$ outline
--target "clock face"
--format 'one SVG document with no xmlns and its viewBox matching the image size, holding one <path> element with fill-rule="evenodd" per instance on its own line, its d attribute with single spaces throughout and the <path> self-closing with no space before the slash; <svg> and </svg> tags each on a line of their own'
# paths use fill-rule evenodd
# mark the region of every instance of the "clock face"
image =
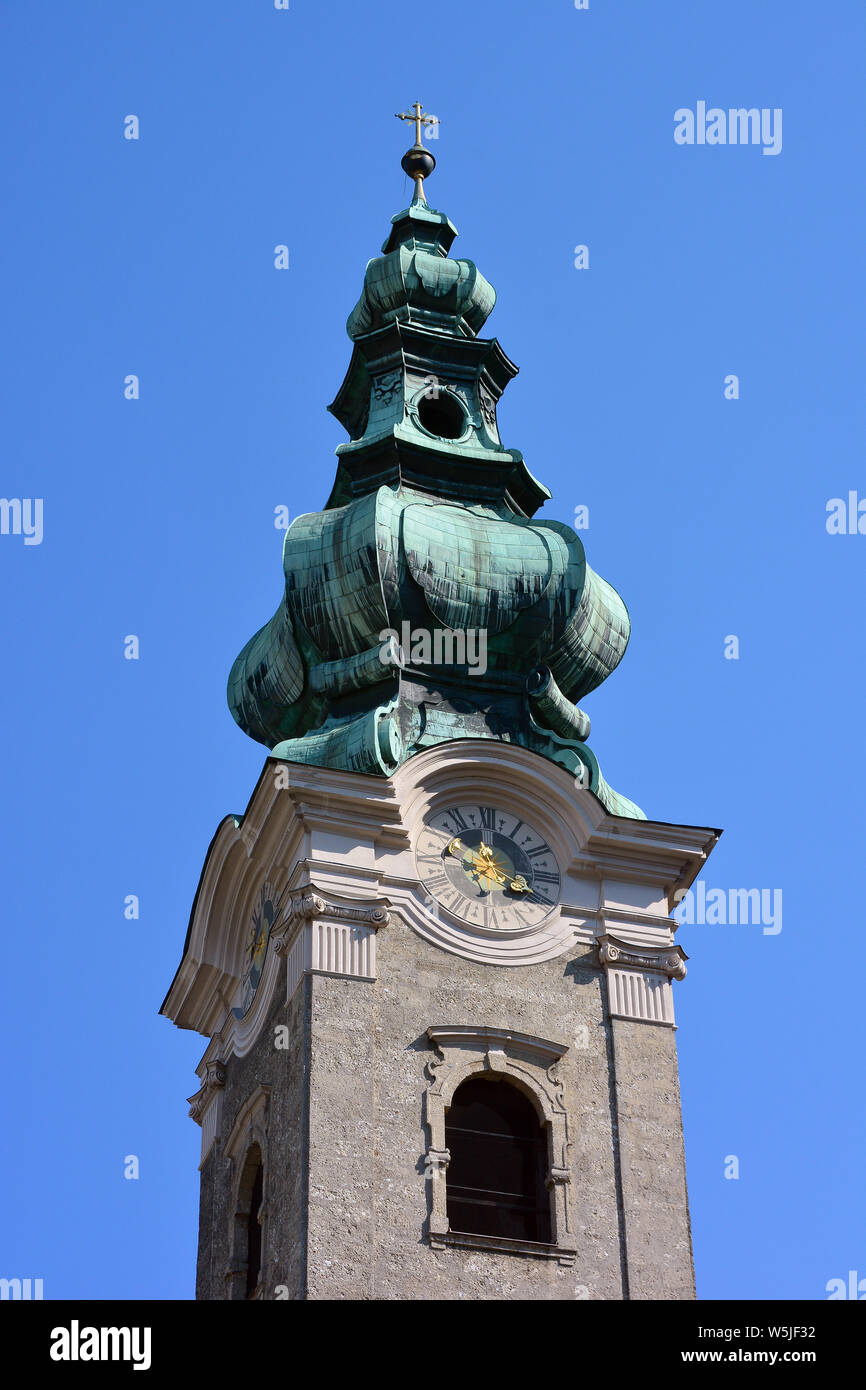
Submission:
<svg viewBox="0 0 866 1390">
<path fill-rule="evenodd" d="M 487 805 L 462 804 L 433 814 L 426 820 L 418 840 L 416 859 L 419 876 L 431 895 L 454 916 L 471 925 L 498 931 L 539 925 L 559 901 L 561 883 L 559 868 L 550 846 L 532 826 L 518 815 Z"/>
<path fill-rule="evenodd" d="M 233 1010 L 236 1018 L 242 1018 L 248 1011 L 253 1001 L 261 979 L 268 948 L 271 930 L 277 918 L 279 904 L 270 884 L 266 882 L 261 889 L 251 915 L 243 960 L 241 980 L 241 1004 Z"/>
</svg>

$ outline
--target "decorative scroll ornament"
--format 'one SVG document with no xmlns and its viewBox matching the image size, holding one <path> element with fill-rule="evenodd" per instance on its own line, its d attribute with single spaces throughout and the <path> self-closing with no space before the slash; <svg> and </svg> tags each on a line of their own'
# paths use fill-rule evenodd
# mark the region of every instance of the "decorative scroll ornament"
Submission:
<svg viewBox="0 0 866 1390">
<path fill-rule="evenodd" d="M 682 980 L 686 974 L 686 954 L 680 947 L 667 944 L 657 947 L 630 943 L 606 932 L 599 940 L 599 960 L 606 974 L 609 1016 L 674 1027 L 672 980 Z"/>
<path fill-rule="evenodd" d="M 616 964 L 620 968 L 647 970 L 681 980 L 688 974 L 685 963 L 688 957 L 681 947 L 639 947 L 623 942 L 608 932 L 599 938 L 599 961 L 604 966 Z"/>
<path fill-rule="evenodd" d="M 372 389 L 376 400 L 386 405 L 390 403 L 399 390 L 402 382 L 402 372 L 398 370 L 375 378 Z"/>
<path fill-rule="evenodd" d="M 391 913 L 381 905 L 364 908 L 330 902 L 316 893 L 306 891 L 296 895 L 289 901 L 285 918 L 278 931 L 271 932 L 274 948 L 278 955 L 285 955 L 298 927 L 319 918 L 332 918 L 376 930 L 389 925 Z"/>
<path fill-rule="evenodd" d="M 197 1124 L 202 1125 L 204 1115 L 215 1096 L 216 1092 L 224 1088 L 226 1080 L 226 1073 L 225 1064 L 221 1059 L 207 1064 L 205 1078 L 201 1088 L 193 1097 L 187 1098 L 190 1105 L 189 1115 Z"/>
</svg>

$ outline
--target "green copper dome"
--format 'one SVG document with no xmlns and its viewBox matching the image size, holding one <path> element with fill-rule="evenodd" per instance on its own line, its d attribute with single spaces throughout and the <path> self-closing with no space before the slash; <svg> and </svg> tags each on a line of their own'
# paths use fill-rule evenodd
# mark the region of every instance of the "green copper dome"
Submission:
<svg viewBox="0 0 866 1390">
<path fill-rule="evenodd" d="M 362 294 L 346 325 L 349 336 L 354 340 L 395 319 L 415 323 L 453 335 L 475 337 L 494 308 L 496 293 L 471 261 L 450 259 L 447 253 L 457 233 L 449 219 L 416 199 L 411 207 L 393 218 L 393 231 L 382 247 L 384 254 L 368 263 Z"/>
<path fill-rule="evenodd" d="M 228 690 L 229 707 L 240 727 L 280 759 L 388 776 L 404 761 L 431 745 L 468 737 L 515 742 L 567 768 L 616 814 L 642 818 L 642 811 L 608 787 L 588 746 L 589 720 L 575 704 L 613 672 L 625 651 L 630 631 L 627 611 L 618 593 L 589 567 L 579 535 L 561 522 L 531 519 L 550 493 L 529 471 L 519 451 L 502 446 L 496 407 L 516 368 L 495 340 L 476 337 L 495 304 L 495 292 L 471 261 L 449 258 L 457 228 L 423 200 L 422 178 L 413 167 L 417 197 L 395 218 L 381 255 L 367 265 L 363 290 L 346 326 L 355 346 L 345 380 L 331 408 L 351 438 L 338 448 L 337 477 L 324 510 L 298 517 L 286 532 L 283 553 L 284 591 L 275 616 L 248 642 L 232 667 Z"/>
</svg>

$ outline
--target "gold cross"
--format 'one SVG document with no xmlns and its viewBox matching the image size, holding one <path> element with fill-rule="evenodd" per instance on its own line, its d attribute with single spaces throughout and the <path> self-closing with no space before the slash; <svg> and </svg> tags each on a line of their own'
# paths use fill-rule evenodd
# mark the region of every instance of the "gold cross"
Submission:
<svg viewBox="0 0 866 1390">
<path fill-rule="evenodd" d="M 421 145 L 421 129 L 422 121 L 427 126 L 440 123 L 438 118 L 428 113 L 424 113 L 421 103 L 415 102 L 413 111 L 401 113 L 395 113 L 395 117 L 402 120 L 415 122 L 415 137 L 416 145 Z"/>
</svg>

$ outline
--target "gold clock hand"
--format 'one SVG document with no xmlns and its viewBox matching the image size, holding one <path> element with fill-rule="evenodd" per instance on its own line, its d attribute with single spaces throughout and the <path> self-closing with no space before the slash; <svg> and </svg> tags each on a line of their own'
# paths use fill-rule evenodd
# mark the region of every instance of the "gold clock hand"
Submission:
<svg viewBox="0 0 866 1390">
<path fill-rule="evenodd" d="M 502 871 L 492 863 L 485 861 L 483 872 L 501 885 L 508 887 L 515 891 L 530 891 L 525 879 L 522 875 L 518 875 L 513 878 L 508 874 Z"/>
<path fill-rule="evenodd" d="M 446 848 L 446 852 L 461 861 L 461 865 L 467 873 L 470 869 L 477 876 L 490 874 L 490 866 L 486 863 L 485 859 L 467 848 L 457 836 L 450 841 Z"/>
<path fill-rule="evenodd" d="M 501 870 L 495 862 L 495 850 L 482 841 L 476 854 L 470 854 L 469 858 L 477 872 L 482 872 L 500 884 L 508 887 L 517 892 L 527 892 L 531 890 L 524 876 L 520 875 L 511 876 Z"/>
<path fill-rule="evenodd" d="M 446 852 L 454 857 L 467 861 L 477 876 L 493 878 L 498 884 L 508 887 L 513 891 L 523 893 L 532 891 L 524 876 L 519 874 L 512 877 L 502 871 L 494 862 L 495 850 L 482 841 L 477 851 L 468 850 L 458 836 L 447 844 Z"/>
</svg>

